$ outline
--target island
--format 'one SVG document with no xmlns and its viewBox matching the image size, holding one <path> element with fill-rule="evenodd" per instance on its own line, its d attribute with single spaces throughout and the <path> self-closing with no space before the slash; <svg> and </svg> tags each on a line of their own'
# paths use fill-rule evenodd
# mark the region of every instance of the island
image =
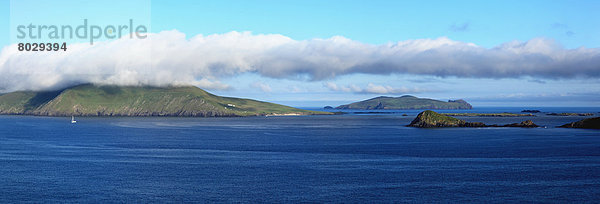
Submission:
<svg viewBox="0 0 600 204">
<path fill-rule="evenodd" d="M 596 117 L 592 118 L 589 118 L 585 119 L 575 122 L 569 123 L 558 127 L 565 128 L 573 128 L 592 129 L 600 129 L 600 117 Z"/>
<path fill-rule="evenodd" d="M 472 106 L 464 100 L 450 100 L 446 102 L 437 100 L 424 98 L 420 98 L 413 96 L 407 95 L 399 97 L 392 97 L 382 96 L 362 101 L 336 107 L 336 109 L 359 109 L 366 110 L 389 109 L 396 109 L 400 110 L 415 109 L 472 109 Z"/>
<path fill-rule="evenodd" d="M 539 113 L 542 111 L 538 110 L 523 110 L 520 112 L 534 113 Z"/>
<path fill-rule="evenodd" d="M 440 113 L 447 116 L 454 116 L 473 117 L 533 117 L 536 115 L 532 114 L 525 114 L 507 113 Z"/>
<path fill-rule="evenodd" d="M 549 113 L 545 115 L 556 116 L 592 116 L 595 114 L 591 113 Z"/>
<path fill-rule="evenodd" d="M 221 117 L 248 116 L 275 116 L 298 115 L 333 114 L 328 112 L 310 111 L 277 104 L 248 99 L 217 96 L 194 86 L 161 87 L 139 86 L 107 86 L 84 84 L 56 91 L 18 91 L 0 95 L 0 114 L 5 115 L 65 116 L 146 116 Z"/>
<path fill-rule="evenodd" d="M 534 124 L 531 120 L 527 120 L 520 123 L 515 123 L 503 125 L 487 125 L 483 123 L 479 122 L 468 122 L 452 117 L 441 114 L 430 110 L 426 110 L 418 114 L 416 118 L 407 126 L 410 127 L 426 128 L 447 127 L 527 127 L 525 128 L 539 127 L 538 125 Z"/>
</svg>

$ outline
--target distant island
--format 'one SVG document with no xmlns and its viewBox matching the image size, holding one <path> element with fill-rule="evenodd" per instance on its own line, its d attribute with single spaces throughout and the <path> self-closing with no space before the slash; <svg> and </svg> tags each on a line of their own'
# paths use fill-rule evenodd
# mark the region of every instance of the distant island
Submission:
<svg viewBox="0 0 600 204">
<path fill-rule="evenodd" d="M 600 129 L 600 117 L 597 117 L 593 118 L 589 118 L 567 124 L 558 127 L 567 128 L 573 128 L 592 129 Z"/>
<path fill-rule="evenodd" d="M 448 116 L 454 116 L 473 117 L 532 117 L 536 115 L 532 114 L 526 114 L 506 113 L 440 113 L 440 114 Z"/>
<path fill-rule="evenodd" d="M 592 116 L 595 114 L 591 113 L 549 113 L 545 115 L 556 116 Z"/>
<path fill-rule="evenodd" d="M 472 109 L 472 106 L 464 100 L 450 100 L 446 102 L 437 100 L 424 98 L 420 98 L 413 96 L 407 95 L 399 97 L 390 97 L 382 96 L 362 101 L 336 107 L 336 109 L 358 109 L 367 110 L 390 109 L 457 109 Z"/>
<path fill-rule="evenodd" d="M 5 115 L 67 116 L 174 116 L 197 117 L 256 116 L 283 115 L 299 115 L 332 114 L 328 112 L 310 111 L 277 104 L 247 99 L 217 96 L 193 86 L 167 87 L 110 86 L 99 86 L 88 84 L 84 84 L 57 91 L 44 91 L 40 92 L 30 91 L 20 91 L 0 95 L 0 114 Z"/>
<path fill-rule="evenodd" d="M 520 123 L 515 123 L 503 125 L 487 125 L 483 123 L 479 122 L 468 122 L 452 117 L 441 114 L 430 110 L 426 110 L 418 114 L 416 118 L 407 126 L 411 127 L 426 128 L 453 127 L 524 127 L 526 128 L 539 127 L 538 125 L 534 124 L 531 120 L 527 120 Z"/>
</svg>

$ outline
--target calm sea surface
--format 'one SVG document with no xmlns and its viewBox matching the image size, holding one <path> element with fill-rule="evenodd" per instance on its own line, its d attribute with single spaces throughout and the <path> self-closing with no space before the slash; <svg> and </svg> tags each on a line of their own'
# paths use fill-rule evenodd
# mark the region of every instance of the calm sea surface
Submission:
<svg viewBox="0 0 600 204">
<path fill-rule="evenodd" d="M 70 118 L 15 116 L 0 116 L 0 203 L 25 202 L 268 202 L 361 202 L 598 202 L 600 198 L 600 130 L 554 128 L 559 125 L 585 118 L 552 116 L 497 118 L 467 117 L 463 119 L 494 124 L 514 123 L 529 119 L 546 128 L 467 128 L 421 129 L 406 127 L 419 111 L 387 111 L 383 113 L 365 113 L 366 111 L 347 111 L 351 114 L 328 116 L 220 118 L 77 118 L 78 124 L 70 124 Z M 600 108 L 538 108 L 548 112 L 593 112 L 598 117 Z M 467 111 L 439 111 L 444 112 L 518 112 L 523 108 L 480 108 Z"/>
</svg>

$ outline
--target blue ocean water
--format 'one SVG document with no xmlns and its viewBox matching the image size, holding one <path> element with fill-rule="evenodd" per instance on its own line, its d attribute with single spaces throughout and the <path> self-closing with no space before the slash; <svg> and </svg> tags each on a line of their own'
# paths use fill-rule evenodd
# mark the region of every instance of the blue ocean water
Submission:
<svg viewBox="0 0 600 204">
<path fill-rule="evenodd" d="M 546 128 L 466 128 L 422 129 L 406 127 L 419 111 L 414 110 L 383 113 L 354 113 L 329 116 L 219 118 L 77 118 L 78 124 L 70 124 L 70 118 L 15 116 L 0 116 L 0 203 L 27 202 L 255 202 L 481 202 L 597 202 L 600 198 L 600 130 L 554 128 L 556 126 L 586 118 L 550 116 L 541 113 L 534 117 L 495 118 L 467 117 L 461 119 L 496 124 L 514 123 L 529 119 Z M 550 112 L 593 112 L 598 116 L 599 108 L 538 108 Z M 479 108 L 470 112 L 518 112 L 523 108 Z"/>
</svg>

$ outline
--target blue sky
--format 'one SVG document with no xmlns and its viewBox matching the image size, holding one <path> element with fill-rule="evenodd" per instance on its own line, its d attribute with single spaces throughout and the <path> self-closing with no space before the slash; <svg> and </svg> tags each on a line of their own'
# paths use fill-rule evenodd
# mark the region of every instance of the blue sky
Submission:
<svg viewBox="0 0 600 204">
<path fill-rule="evenodd" d="M 596 1 L 355 1 L 242 1 L 179 1 L 157 0 L 111 1 L 68 1 L 62 0 L 49 2 L 27 0 L 23 1 L 13 1 L 3 0 L 0 5 L 0 48 L 19 41 L 14 36 L 15 25 L 30 22 L 41 24 L 79 24 L 84 18 L 101 25 L 126 23 L 129 18 L 148 26 L 153 33 L 175 30 L 190 39 L 197 35 L 225 34 L 234 31 L 240 32 L 249 31 L 251 35 L 278 34 L 300 42 L 316 39 L 329 39 L 337 35 L 367 45 L 382 45 L 413 40 L 446 38 L 454 42 L 471 43 L 491 52 L 498 46 L 514 41 L 525 42 L 535 39 L 544 39 L 557 45 L 560 49 L 573 50 L 583 47 L 594 52 L 600 47 L 600 14 L 600 2 Z M 298 72 L 281 76 L 258 70 L 212 76 L 207 78 L 227 86 L 228 88 L 203 87 L 214 93 L 221 95 L 259 99 L 302 107 L 331 105 L 335 106 L 382 95 L 398 96 L 407 94 L 444 100 L 463 98 L 477 106 L 600 106 L 600 66 L 592 65 L 584 70 L 586 74 L 570 77 L 561 77 L 560 72 L 545 71 L 543 67 L 539 68 L 543 75 L 528 74 L 492 75 L 445 74 L 444 70 L 433 73 L 422 73 L 417 70 L 387 72 L 379 71 L 338 72 L 333 76 L 315 79 L 311 74 L 316 71 Z M 455 68 L 449 67 L 448 72 Z"/>
<path fill-rule="evenodd" d="M 386 0 L 360 1 L 333 0 L 325 1 L 312 0 L 302 1 L 191 1 L 177 1 L 160 0 L 152 2 L 152 24 L 155 31 L 177 29 L 191 35 L 229 32 L 233 30 L 260 33 L 279 33 L 299 40 L 314 38 L 326 38 L 336 35 L 340 35 L 363 42 L 378 44 L 413 39 L 447 37 L 456 40 L 475 43 L 482 46 L 491 47 L 507 41 L 518 40 L 524 41 L 536 37 L 546 37 L 555 39 L 570 48 L 582 46 L 596 47 L 600 46 L 600 28 L 594 25 L 593 19 L 597 19 L 600 6 L 597 1 L 512 1 L 393 1 Z M 454 25 L 459 28 L 465 24 L 464 30 L 450 28 Z M 575 32 L 572 36 L 566 35 L 567 31 Z"/>
</svg>

